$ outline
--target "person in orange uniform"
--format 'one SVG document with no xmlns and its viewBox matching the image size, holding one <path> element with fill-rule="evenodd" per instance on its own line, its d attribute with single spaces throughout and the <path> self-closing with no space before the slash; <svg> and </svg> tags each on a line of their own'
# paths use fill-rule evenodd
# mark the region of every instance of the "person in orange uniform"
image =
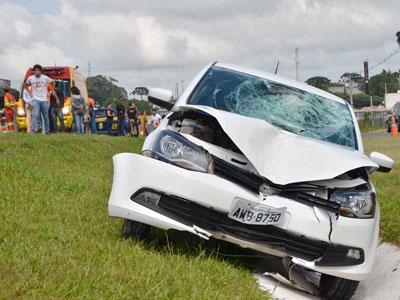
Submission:
<svg viewBox="0 0 400 300">
<path fill-rule="evenodd" d="M 14 131 L 14 118 L 15 110 L 17 106 L 17 103 L 15 97 L 11 94 L 9 89 L 5 88 L 7 89 L 4 89 L 4 105 L 5 119 L 8 132 L 9 131 Z"/>
</svg>

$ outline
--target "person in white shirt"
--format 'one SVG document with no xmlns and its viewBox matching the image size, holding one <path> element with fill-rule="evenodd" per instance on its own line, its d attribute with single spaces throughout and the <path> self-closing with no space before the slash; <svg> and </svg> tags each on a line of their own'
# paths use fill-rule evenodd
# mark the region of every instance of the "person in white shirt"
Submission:
<svg viewBox="0 0 400 300">
<path fill-rule="evenodd" d="M 158 114 L 156 109 L 152 109 L 151 124 L 152 124 L 154 128 L 158 127 L 162 119 L 160 115 Z"/>
<path fill-rule="evenodd" d="M 32 110 L 32 90 L 31 86 L 27 83 L 26 83 L 23 90 L 23 94 L 22 96 L 25 108 L 26 122 L 27 129 L 27 133 L 31 133 L 32 131 L 32 124 L 31 120 Z"/>
<path fill-rule="evenodd" d="M 32 132 L 38 132 L 38 125 L 41 117 L 41 115 L 44 121 L 44 133 L 49 134 L 49 107 L 47 86 L 52 80 L 47 76 L 42 74 L 43 69 L 41 65 L 36 64 L 33 68 L 34 75 L 30 76 L 26 82 L 32 86 Z"/>
</svg>

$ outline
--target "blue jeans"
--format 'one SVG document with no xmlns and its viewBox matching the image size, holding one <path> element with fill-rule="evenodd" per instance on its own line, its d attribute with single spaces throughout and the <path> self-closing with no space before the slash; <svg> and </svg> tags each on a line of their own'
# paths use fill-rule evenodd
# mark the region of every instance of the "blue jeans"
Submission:
<svg viewBox="0 0 400 300">
<path fill-rule="evenodd" d="M 81 134 L 85 133 L 84 132 L 84 121 L 83 123 L 84 117 L 84 113 L 82 112 L 73 112 L 74 124 L 74 126 L 76 133 Z"/>
<path fill-rule="evenodd" d="M 40 120 L 41 122 L 41 117 L 43 118 L 44 128 L 44 133 L 49 133 L 49 104 L 47 101 L 43 101 L 35 100 L 35 98 L 32 102 L 32 132 L 36 133 L 38 131 L 38 127 Z"/>
<path fill-rule="evenodd" d="M 90 124 L 89 122 L 90 129 L 92 134 L 96 134 L 97 131 L 96 126 L 96 120 L 95 115 L 91 115 L 90 118 Z"/>
<path fill-rule="evenodd" d="M 51 107 L 50 110 L 50 116 L 53 127 L 54 132 L 57 132 L 58 130 L 57 122 L 57 118 L 59 119 L 61 127 L 61 131 L 64 132 L 65 130 L 63 116 L 61 108 L 55 107 Z"/>
<path fill-rule="evenodd" d="M 118 120 L 118 135 L 120 136 L 124 136 L 125 132 L 125 117 L 120 117 Z"/>
</svg>

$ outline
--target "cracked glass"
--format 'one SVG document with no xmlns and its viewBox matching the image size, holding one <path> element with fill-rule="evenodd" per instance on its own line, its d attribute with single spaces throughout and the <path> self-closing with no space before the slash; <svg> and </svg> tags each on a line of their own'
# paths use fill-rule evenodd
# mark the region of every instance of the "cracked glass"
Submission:
<svg viewBox="0 0 400 300">
<path fill-rule="evenodd" d="M 201 80 L 189 99 L 187 104 L 198 105 L 203 105 L 249 117 L 260 119 L 287 131 L 303 136 L 357 149 L 357 143 L 352 116 L 347 105 L 297 88 L 282 84 L 263 78 L 219 67 L 212 67 Z"/>
</svg>

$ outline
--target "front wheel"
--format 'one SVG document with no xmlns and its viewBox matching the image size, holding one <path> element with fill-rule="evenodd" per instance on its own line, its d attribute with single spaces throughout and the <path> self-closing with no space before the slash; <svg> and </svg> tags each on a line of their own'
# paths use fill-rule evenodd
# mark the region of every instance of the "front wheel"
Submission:
<svg viewBox="0 0 400 300">
<path fill-rule="evenodd" d="M 122 228 L 122 236 L 126 239 L 132 237 L 143 240 L 148 238 L 150 231 L 150 226 L 146 224 L 141 223 L 127 219 L 125 219 Z"/>
<path fill-rule="evenodd" d="M 358 286 L 359 282 L 328 275 L 324 274 L 321 274 L 320 285 L 320 289 L 321 295 L 323 299 L 332 300 L 346 300 L 351 298 L 355 292 Z"/>
</svg>

